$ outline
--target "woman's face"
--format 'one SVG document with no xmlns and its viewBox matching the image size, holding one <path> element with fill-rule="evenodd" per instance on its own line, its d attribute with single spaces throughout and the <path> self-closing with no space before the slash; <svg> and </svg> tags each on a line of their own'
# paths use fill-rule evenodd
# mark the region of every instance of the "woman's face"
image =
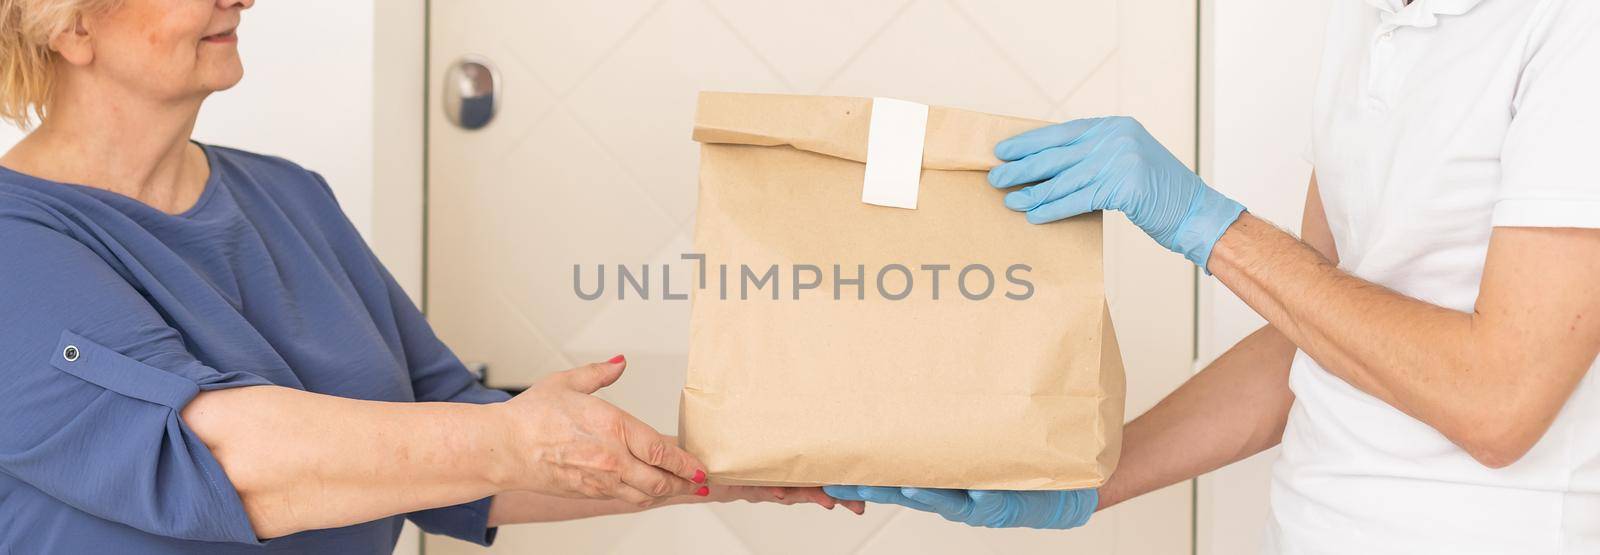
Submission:
<svg viewBox="0 0 1600 555">
<path fill-rule="evenodd" d="M 255 0 L 123 0 L 120 6 L 107 12 L 84 17 L 80 34 L 86 34 L 92 53 L 92 62 L 78 69 L 96 72 L 125 88 L 162 100 L 182 99 L 230 88 L 242 78 L 243 70 L 237 47 L 237 33 L 242 11 L 251 7 Z"/>
</svg>

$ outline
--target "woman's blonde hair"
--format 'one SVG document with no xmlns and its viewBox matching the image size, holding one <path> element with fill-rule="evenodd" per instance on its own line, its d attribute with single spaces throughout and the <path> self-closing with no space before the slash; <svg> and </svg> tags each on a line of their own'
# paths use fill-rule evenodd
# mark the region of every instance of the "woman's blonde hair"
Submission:
<svg viewBox="0 0 1600 555">
<path fill-rule="evenodd" d="M 30 126 L 30 115 L 43 119 L 52 94 L 56 56 L 48 43 L 54 35 L 75 25 L 83 14 L 101 12 L 116 7 L 121 0 L 0 0 L 0 118 L 23 129 Z"/>
</svg>

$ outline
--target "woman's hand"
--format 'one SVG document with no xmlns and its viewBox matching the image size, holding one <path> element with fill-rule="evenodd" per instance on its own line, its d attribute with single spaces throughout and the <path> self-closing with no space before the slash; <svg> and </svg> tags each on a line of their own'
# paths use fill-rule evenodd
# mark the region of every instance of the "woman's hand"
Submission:
<svg viewBox="0 0 1600 555">
<path fill-rule="evenodd" d="M 1076 120 L 1030 131 L 998 143 L 994 154 L 1005 162 L 989 172 L 990 184 L 1000 189 L 1031 183 L 1039 183 L 1005 195 L 1006 207 L 1027 213 L 1029 223 L 1046 223 L 1097 210 L 1118 210 L 1165 248 L 1182 254 L 1204 270 L 1216 241 L 1244 210 L 1243 206 L 1212 189 L 1171 154 L 1136 121 L 1125 116 Z"/>
<path fill-rule="evenodd" d="M 627 364 L 621 355 L 607 362 L 587 365 L 548 376 L 514 399 L 497 406 L 501 421 L 510 434 L 508 460 L 496 477 L 506 490 L 522 490 L 565 497 L 618 499 L 641 507 L 655 505 L 659 499 L 682 495 L 706 495 L 704 465 L 669 439 L 620 409 L 591 394 L 617 381 Z"/>
</svg>

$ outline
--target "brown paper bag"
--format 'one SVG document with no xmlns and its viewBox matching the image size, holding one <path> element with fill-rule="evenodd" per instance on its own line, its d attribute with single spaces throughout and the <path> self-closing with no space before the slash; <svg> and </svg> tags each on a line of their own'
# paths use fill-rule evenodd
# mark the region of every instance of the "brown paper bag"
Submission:
<svg viewBox="0 0 1600 555">
<path fill-rule="evenodd" d="M 933 106 L 928 114 L 918 205 L 912 210 L 864 204 L 861 199 L 872 99 L 703 92 L 692 137 L 702 145 L 695 251 L 704 255 L 693 295 L 687 382 L 681 398 L 681 440 L 719 483 L 770 485 L 852 484 L 995 489 L 1067 489 L 1099 486 L 1118 460 L 1124 399 L 1121 359 L 1104 299 L 1101 217 L 1096 213 L 1049 225 L 1031 225 L 1001 203 L 1003 192 L 986 184 L 994 143 L 1045 123 Z"/>
</svg>

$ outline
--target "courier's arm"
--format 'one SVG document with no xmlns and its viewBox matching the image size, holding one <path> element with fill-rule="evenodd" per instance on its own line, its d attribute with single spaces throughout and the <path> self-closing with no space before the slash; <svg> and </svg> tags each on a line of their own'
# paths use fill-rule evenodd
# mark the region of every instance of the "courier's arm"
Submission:
<svg viewBox="0 0 1600 555">
<path fill-rule="evenodd" d="M 841 499 L 863 499 L 937 513 L 948 519 L 975 525 L 999 527 L 1069 528 L 1084 524 L 1090 513 L 1229 464 L 1276 445 L 1280 440 L 1294 396 L 1288 387 L 1288 375 L 1295 348 L 1284 335 L 1269 325 L 1250 335 L 1154 407 L 1125 427 L 1121 460 L 1116 471 L 1099 490 L 1002 492 L 855 486 L 828 486 L 826 492 Z M 1330 258 L 1338 259 L 1313 177 L 1308 191 L 1303 227 L 1307 242 Z"/>
<path fill-rule="evenodd" d="M 1009 161 L 989 173 L 995 187 L 1007 187 L 1047 179 L 1043 183 L 1006 194 L 1006 206 L 1028 213 L 1028 221 L 1044 223 L 1094 210 L 1120 210 L 1162 245 L 1185 256 L 1212 273 L 1329 372 L 1431 426 L 1486 466 L 1501 467 L 1516 461 L 1539 440 L 1600 350 L 1600 245 L 1600 230 L 1498 227 L 1493 231 L 1474 313 L 1462 313 L 1408 297 L 1346 273 L 1302 242 L 1243 211 L 1243 207 L 1210 188 L 1130 118 L 1106 118 L 1070 122 L 1026 133 L 997 145 L 996 156 Z"/>
<path fill-rule="evenodd" d="M 1151 409 L 1124 428 L 1121 459 L 1115 472 L 1098 490 L 999 492 L 856 486 L 828 486 L 825 491 L 840 499 L 862 499 L 879 503 L 890 503 L 939 514 L 950 520 L 992 527 L 1070 528 L 1083 524 L 1091 513 L 1181 481 L 1191 479 L 1274 446 L 1280 441 L 1293 397 L 1286 380 L 1296 347 L 1270 324 L 1251 334 Z M 986 494 L 1000 499 L 987 512 L 980 505 Z"/>
<path fill-rule="evenodd" d="M 1350 275 L 1283 232 L 1247 214 L 1230 227 L 1216 246 L 1208 268 L 1226 285 L 1333 374 L 1438 430 L 1486 466 L 1502 467 L 1515 462 L 1539 441 L 1600 350 L 1600 230 L 1549 228 L 1496 228 L 1492 235 L 1474 313 L 1457 312 L 1411 298 Z"/>
<path fill-rule="evenodd" d="M 1244 339 L 1147 412 L 1129 423 L 1124 429 L 1121 461 L 1112 476 L 1100 489 L 1099 510 L 1141 495 L 1207 473 L 1275 446 L 1280 442 L 1293 396 L 1287 385 L 1288 370 L 1296 348 L 1283 334 L 1268 324 Z"/>
<path fill-rule="evenodd" d="M 1181 481 L 1187 480 L 1266 450 L 1279 443 L 1294 396 L 1287 385 L 1290 366 L 1296 346 L 1270 324 L 1247 336 L 1147 412 L 1128 424 L 1124 431 L 1122 456 L 1117 469 L 1100 491 L 1101 509 Z M 1330 260 L 1338 258 L 1313 176 L 1308 190 L 1302 226 L 1304 241 Z"/>
<path fill-rule="evenodd" d="M 1544 434 L 1600 352 L 1600 228 L 1595 209 L 1600 202 L 1600 182 L 1594 173 L 1593 132 L 1600 123 L 1600 110 L 1593 101 L 1600 93 L 1593 68 L 1600 55 L 1600 43 L 1593 31 L 1600 18 L 1596 2 L 1578 2 L 1535 38 L 1519 71 L 1518 88 L 1498 156 L 1494 215 L 1480 225 L 1493 225 L 1474 308 L 1467 311 L 1450 310 L 1384 288 L 1348 274 L 1260 220 L 1246 215 L 1228 228 L 1215 249 L 1208 268 L 1331 373 L 1429 425 L 1487 466 L 1500 468 L 1521 458 Z M 1359 210 L 1393 209 L 1378 202 L 1352 208 Z M 1411 218 L 1451 217 L 1412 212 Z"/>
</svg>

